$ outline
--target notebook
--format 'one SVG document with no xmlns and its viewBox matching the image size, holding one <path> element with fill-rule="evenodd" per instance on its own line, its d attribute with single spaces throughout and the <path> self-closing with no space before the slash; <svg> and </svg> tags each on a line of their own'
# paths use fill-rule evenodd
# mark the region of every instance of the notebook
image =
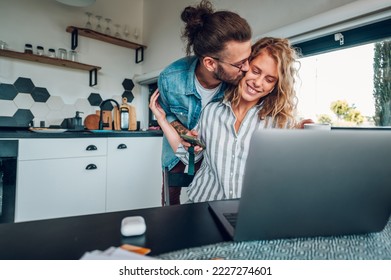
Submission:
<svg viewBox="0 0 391 280">
<path fill-rule="evenodd" d="M 388 222 L 391 211 L 391 131 L 371 130 L 284 130 L 274 129 L 256 131 L 251 140 L 249 154 L 246 164 L 241 199 L 209 202 L 209 208 L 234 241 L 340 235 L 359 234 L 381 231 Z M 237 212 L 236 228 L 234 228 L 226 218 L 227 214 Z"/>
</svg>

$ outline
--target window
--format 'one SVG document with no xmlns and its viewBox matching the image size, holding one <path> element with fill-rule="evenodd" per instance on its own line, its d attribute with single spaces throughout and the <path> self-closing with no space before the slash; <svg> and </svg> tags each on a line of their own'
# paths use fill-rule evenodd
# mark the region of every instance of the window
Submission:
<svg viewBox="0 0 391 280">
<path fill-rule="evenodd" d="M 300 82 L 297 89 L 299 101 L 298 108 L 299 116 L 303 118 L 311 118 L 315 121 L 323 123 L 329 122 L 334 126 L 391 126 L 391 19 L 381 21 L 352 29 L 331 34 L 319 38 L 294 45 L 301 50 L 303 56 L 300 60 L 301 64 L 300 73 Z"/>
</svg>

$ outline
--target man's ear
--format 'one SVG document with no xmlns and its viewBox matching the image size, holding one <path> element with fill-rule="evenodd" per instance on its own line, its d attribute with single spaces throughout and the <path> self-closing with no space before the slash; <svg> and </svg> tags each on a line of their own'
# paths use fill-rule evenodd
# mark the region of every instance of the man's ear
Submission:
<svg viewBox="0 0 391 280">
<path fill-rule="evenodd" d="M 214 72 L 217 67 L 217 63 L 213 58 L 206 56 L 207 57 L 203 57 L 202 61 L 201 61 L 206 69 L 211 72 Z"/>
</svg>

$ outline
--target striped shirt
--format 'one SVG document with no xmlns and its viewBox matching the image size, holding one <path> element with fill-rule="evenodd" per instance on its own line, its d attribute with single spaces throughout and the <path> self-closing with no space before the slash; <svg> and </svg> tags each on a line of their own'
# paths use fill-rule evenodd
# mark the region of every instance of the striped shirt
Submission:
<svg viewBox="0 0 391 280">
<path fill-rule="evenodd" d="M 194 180 L 187 189 L 189 199 L 194 202 L 240 198 L 246 161 L 248 155 L 251 136 L 256 129 L 265 128 L 265 120 L 259 120 L 258 113 L 262 105 L 255 106 L 250 109 L 243 120 L 237 133 L 234 127 L 236 119 L 230 103 L 225 101 L 211 103 L 206 106 L 202 113 L 198 124 L 194 129 L 198 131 L 199 138 L 206 145 L 206 149 L 202 152 L 203 156 L 203 161 L 201 166 L 195 175 Z M 178 155 L 185 164 L 188 164 L 188 155 Z M 198 154 L 196 160 L 202 155 Z"/>
</svg>

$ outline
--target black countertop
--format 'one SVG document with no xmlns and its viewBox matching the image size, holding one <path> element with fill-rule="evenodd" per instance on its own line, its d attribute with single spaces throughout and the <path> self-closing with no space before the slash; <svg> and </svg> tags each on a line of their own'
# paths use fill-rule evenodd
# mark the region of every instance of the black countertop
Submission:
<svg viewBox="0 0 391 280">
<path fill-rule="evenodd" d="M 0 260 L 25 260 L 29 259 L 42 260 L 68 260 L 79 259 L 86 251 L 105 250 L 112 246 L 118 247 L 124 244 L 130 244 L 152 249 L 150 255 L 154 256 L 182 249 L 218 243 L 229 240 L 227 235 L 221 229 L 210 212 L 208 203 L 193 203 L 189 204 L 150 208 L 88 215 L 26 222 L 16 223 L 0 224 Z M 147 228 L 145 235 L 130 237 L 123 237 L 120 232 L 121 220 L 128 216 L 142 216 L 145 220 Z"/>
<path fill-rule="evenodd" d="M 15 139 L 24 138 L 93 138 L 100 137 L 98 138 L 117 137 L 159 137 L 163 135 L 162 130 L 133 131 L 115 131 L 93 132 L 88 130 L 80 131 L 76 131 L 68 130 L 64 132 L 57 133 L 40 131 L 41 132 L 36 132 L 25 129 L 0 129 L 0 138 L 17 138 Z"/>
</svg>

